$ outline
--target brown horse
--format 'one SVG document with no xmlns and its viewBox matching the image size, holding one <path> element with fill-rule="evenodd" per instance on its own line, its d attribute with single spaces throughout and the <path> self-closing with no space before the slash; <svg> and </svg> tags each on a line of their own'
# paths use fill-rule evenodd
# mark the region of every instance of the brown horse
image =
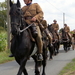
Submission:
<svg viewBox="0 0 75 75">
<path fill-rule="evenodd" d="M 62 34 L 61 35 L 61 41 L 63 45 L 63 47 L 66 52 L 70 49 L 71 45 L 70 41 L 71 43 L 71 41 L 68 35 L 65 31 L 64 29 L 61 29 Z"/>
<path fill-rule="evenodd" d="M 50 32 L 51 34 L 52 32 L 53 41 L 54 51 L 54 55 L 58 54 L 59 52 L 59 48 L 60 44 L 58 36 L 54 30 L 55 29 L 51 26 L 53 25 L 48 25 L 48 29 Z"/>
</svg>

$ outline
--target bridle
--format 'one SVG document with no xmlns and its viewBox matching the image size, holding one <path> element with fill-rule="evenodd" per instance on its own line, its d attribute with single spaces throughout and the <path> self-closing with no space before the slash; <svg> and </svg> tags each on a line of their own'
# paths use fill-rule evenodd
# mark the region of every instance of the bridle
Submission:
<svg viewBox="0 0 75 75">
<path fill-rule="evenodd" d="M 19 34 L 23 32 L 33 25 L 33 23 L 27 26 L 28 27 L 23 27 L 25 28 L 21 30 L 20 27 L 21 25 L 22 27 L 22 23 L 24 26 L 24 20 L 25 22 L 24 17 L 22 13 L 22 16 L 20 11 L 20 18 L 21 18 L 19 23 L 13 22 L 11 22 L 11 25 L 17 25 L 19 27 L 18 30 L 17 30 Z M 19 9 L 21 10 L 20 7 Z M 12 13 L 12 15 L 13 15 L 13 14 Z M 15 15 L 16 17 L 16 14 Z"/>
</svg>

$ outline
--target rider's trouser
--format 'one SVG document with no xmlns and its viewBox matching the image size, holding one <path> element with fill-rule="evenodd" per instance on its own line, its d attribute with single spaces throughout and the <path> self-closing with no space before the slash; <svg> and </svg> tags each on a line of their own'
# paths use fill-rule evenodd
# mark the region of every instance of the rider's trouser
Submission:
<svg viewBox="0 0 75 75">
<path fill-rule="evenodd" d="M 36 38 L 36 42 L 38 51 L 38 53 L 42 54 L 43 46 L 43 44 L 41 32 L 39 26 L 38 25 L 36 26 L 38 34 Z"/>
<path fill-rule="evenodd" d="M 59 40 L 59 35 L 57 31 L 55 31 L 55 32 L 58 37 Z"/>
<path fill-rule="evenodd" d="M 34 38 L 36 42 L 38 53 L 39 54 L 41 54 L 42 53 L 43 45 L 41 32 L 39 26 L 37 22 L 34 22 L 35 26 L 36 24 L 36 28 L 38 35 L 37 33 L 37 37 Z M 29 24 L 34 23 L 30 20 L 24 20 Z"/>
<path fill-rule="evenodd" d="M 70 33 L 67 33 L 71 41 L 72 41 L 72 38 Z"/>
</svg>

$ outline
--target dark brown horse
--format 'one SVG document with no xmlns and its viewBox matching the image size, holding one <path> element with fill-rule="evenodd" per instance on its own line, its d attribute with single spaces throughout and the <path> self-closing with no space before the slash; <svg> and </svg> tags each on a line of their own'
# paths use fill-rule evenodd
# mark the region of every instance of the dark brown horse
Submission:
<svg viewBox="0 0 75 75">
<path fill-rule="evenodd" d="M 11 41 L 11 51 L 14 56 L 16 61 L 20 66 L 19 70 L 17 74 L 18 75 L 22 75 L 23 72 L 25 74 L 23 75 L 28 75 L 27 71 L 25 67 L 28 59 L 31 55 L 33 51 L 35 46 L 35 42 L 32 41 L 30 37 L 29 32 L 27 28 L 33 24 L 29 25 L 24 21 L 23 13 L 21 9 L 20 8 L 20 4 L 19 0 L 17 0 L 17 3 L 15 4 L 12 3 L 11 0 L 10 1 L 10 13 L 9 11 L 11 22 L 11 32 L 13 36 L 13 37 Z M 43 48 L 43 59 L 42 63 L 43 67 L 42 75 L 47 75 L 45 73 L 46 59 L 46 50 L 47 52 L 46 48 L 47 50 L 47 45 L 44 43 L 47 41 L 43 40 L 44 41 Z M 38 63 L 39 63 L 37 60 L 37 54 L 33 54 L 35 55 L 32 55 L 33 60 L 34 58 L 35 64 L 35 75 L 40 75 L 40 72 L 38 68 L 39 67 Z"/>
<path fill-rule="evenodd" d="M 53 25 L 48 25 L 48 29 L 52 35 L 53 41 L 54 51 L 54 55 L 58 54 L 59 53 L 59 49 L 60 43 L 57 35 L 56 32 L 55 32 L 53 27 L 51 26 Z"/>
<path fill-rule="evenodd" d="M 63 45 L 63 47 L 66 52 L 70 49 L 71 45 L 71 41 L 68 35 L 62 27 L 61 32 L 62 32 L 61 37 L 61 42 Z"/>
</svg>

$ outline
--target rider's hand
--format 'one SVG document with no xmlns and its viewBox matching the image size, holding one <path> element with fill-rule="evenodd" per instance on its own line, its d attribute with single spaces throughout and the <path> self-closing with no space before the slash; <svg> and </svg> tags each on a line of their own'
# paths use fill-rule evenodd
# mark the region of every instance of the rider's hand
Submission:
<svg viewBox="0 0 75 75">
<path fill-rule="evenodd" d="M 53 29 L 56 31 L 57 29 L 58 28 Z"/>
<path fill-rule="evenodd" d="M 36 21 L 36 17 L 34 17 L 30 20 L 35 21 Z"/>
</svg>

